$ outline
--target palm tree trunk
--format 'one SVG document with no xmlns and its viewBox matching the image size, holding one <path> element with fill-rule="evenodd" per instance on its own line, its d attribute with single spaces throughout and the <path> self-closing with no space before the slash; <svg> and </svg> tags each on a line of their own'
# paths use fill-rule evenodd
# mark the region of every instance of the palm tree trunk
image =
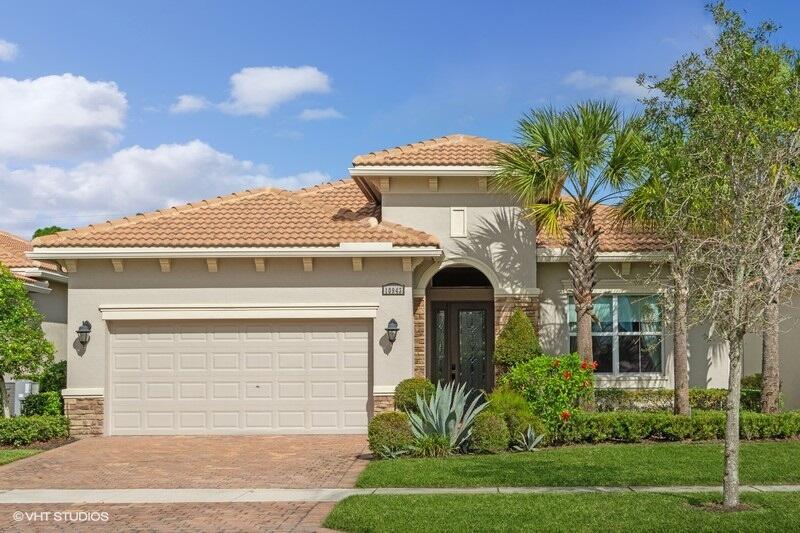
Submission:
<svg viewBox="0 0 800 533">
<path fill-rule="evenodd" d="M 680 415 L 690 415 L 689 388 L 688 333 L 688 302 L 689 296 L 688 277 L 678 264 L 673 263 L 672 271 L 674 286 L 673 333 L 674 373 L 674 413 Z"/>
<path fill-rule="evenodd" d="M 738 333 L 729 342 L 730 371 L 727 398 L 727 410 L 724 453 L 725 461 L 723 489 L 723 498 L 724 506 L 734 508 L 739 505 L 739 451 L 740 447 L 739 428 L 741 382 L 742 367 L 741 367 L 744 333 Z"/>
<path fill-rule="evenodd" d="M 579 205 L 576 212 L 574 222 L 570 227 L 570 257 L 569 268 L 575 304 L 577 323 L 577 350 L 583 361 L 591 364 L 593 360 L 593 354 L 591 330 L 593 317 L 593 296 L 592 292 L 596 284 L 597 253 L 599 244 L 599 233 L 593 221 L 593 209 Z M 593 395 L 590 399 L 586 401 L 584 407 L 591 410 L 595 407 Z"/>
<path fill-rule="evenodd" d="M 761 409 L 762 413 L 774 413 L 778 411 L 779 397 L 779 385 L 780 381 L 779 370 L 779 305 L 777 297 L 765 307 L 765 328 L 762 338 L 762 378 Z"/>
</svg>

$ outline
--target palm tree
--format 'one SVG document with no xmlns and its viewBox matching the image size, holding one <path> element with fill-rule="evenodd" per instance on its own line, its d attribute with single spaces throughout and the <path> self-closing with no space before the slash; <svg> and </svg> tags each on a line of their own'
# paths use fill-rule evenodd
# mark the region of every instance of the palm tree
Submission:
<svg viewBox="0 0 800 533">
<path fill-rule="evenodd" d="M 593 317 L 593 289 L 596 284 L 597 257 L 600 233 L 594 221 L 597 205 L 622 197 L 624 187 L 638 175 L 643 155 L 638 119 L 623 117 L 614 104 L 601 101 L 588 101 L 560 111 L 549 108 L 531 111 L 519 121 L 517 129 L 518 142 L 496 150 L 498 169 L 491 181 L 493 188 L 509 192 L 517 197 L 541 231 L 558 235 L 568 234 L 569 268 L 577 318 L 577 347 L 583 361 L 591 363 L 593 358 L 591 328 Z"/>
<path fill-rule="evenodd" d="M 647 172 L 641 176 L 630 193 L 623 201 L 618 212 L 620 223 L 630 223 L 654 229 L 664 240 L 671 252 L 669 267 L 672 314 L 674 370 L 674 414 L 690 415 L 689 390 L 688 341 L 690 265 L 690 237 L 694 218 L 688 210 L 698 208 L 698 199 L 691 197 L 682 185 L 681 178 L 680 148 L 683 140 L 674 134 L 671 143 L 668 134 L 649 142 Z"/>
</svg>

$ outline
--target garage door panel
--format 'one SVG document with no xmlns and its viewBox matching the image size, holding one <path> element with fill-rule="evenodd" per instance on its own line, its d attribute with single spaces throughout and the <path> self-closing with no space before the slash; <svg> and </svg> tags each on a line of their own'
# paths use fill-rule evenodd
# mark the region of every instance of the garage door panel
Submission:
<svg viewBox="0 0 800 533">
<path fill-rule="evenodd" d="M 255 321 L 223 324 L 208 321 L 189 323 L 182 322 L 111 326 L 111 385 L 109 389 L 109 429 L 112 434 L 187 434 L 365 432 L 367 421 L 368 384 L 367 380 L 369 324 L 356 322 L 316 322 L 308 323 Z"/>
</svg>

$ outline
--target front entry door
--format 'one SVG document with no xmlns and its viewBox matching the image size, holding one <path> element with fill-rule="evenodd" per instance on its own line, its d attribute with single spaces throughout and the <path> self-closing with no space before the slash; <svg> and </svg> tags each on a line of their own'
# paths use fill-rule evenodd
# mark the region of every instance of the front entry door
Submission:
<svg viewBox="0 0 800 533">
<path fill-rule="evenodd" d="M 431 320 L 431 377 L 434 384 L 438 381 L 465 383 L 471 388 L 489 391 L 493 387 L 494 375 L 492 357 L 494 341 L 494 327 L 493 302 L 433 302 Z"/>
</svg>

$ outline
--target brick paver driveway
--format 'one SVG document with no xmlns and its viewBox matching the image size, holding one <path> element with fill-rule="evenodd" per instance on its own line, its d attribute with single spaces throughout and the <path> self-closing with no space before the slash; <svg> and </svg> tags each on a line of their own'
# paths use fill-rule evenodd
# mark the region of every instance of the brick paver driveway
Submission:
<svg viewBox="0 0 800 533">
<path fill-rule="evenodd" d="M 352 487 L 365 464 L 366 440 L 363 436 L 292 436 L 176 437 L 110 437 L 86 439 L 0 467 L 0 489 L 37 489 L 210 488 L 317 488 Z M 267 502 L 253 503 L 46 504 L 0 505 L 0 531 L 58 530 L 71 531 L 126 530 L 171 531 L 316 531 L 334 504 L 326 502 Z M 61 521 L 56 521 L 54 516 L 36 521 L 15 518 L 14 512 L 62 512 Z M 81 522 L 80 511 L 107 513 L 107 522 Z"/>
<path fill-rule="evenodd" d="M 337 435 L 331 436 L 314 435 L 310 436 L 232 436 L 106 437 L 85 439 L 0 468 L 0 489 L 19 488 L 112 489 L 121 488 L 295 488 L 352 487 L 358 474 L 365 467 L 366 440 L 364 436 Z"/>
</svg>

